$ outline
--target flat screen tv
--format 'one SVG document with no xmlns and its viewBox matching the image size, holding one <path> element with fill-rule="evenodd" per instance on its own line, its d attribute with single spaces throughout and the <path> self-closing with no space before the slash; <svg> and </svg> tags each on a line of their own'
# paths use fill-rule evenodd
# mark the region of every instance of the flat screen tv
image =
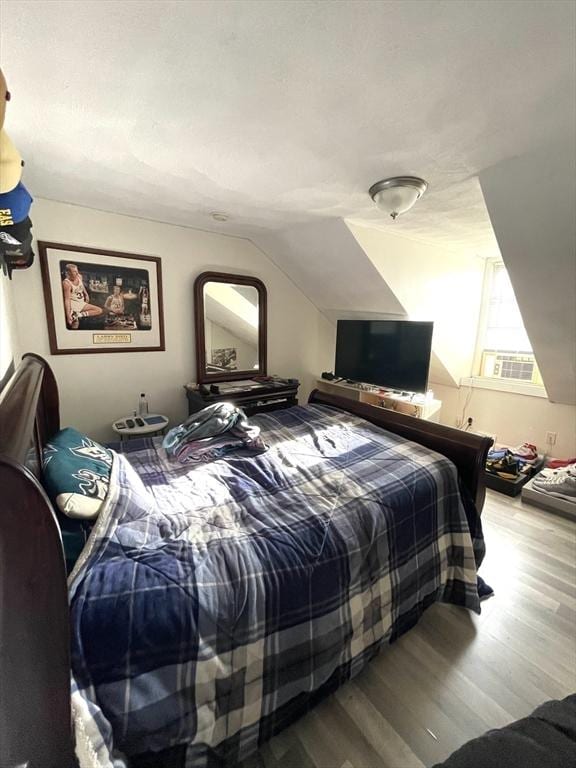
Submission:
<svg viewBox="0 0 576 768">
<path fill-rule="evenodd" d="M 339 320 L 337 324 L 337 334 L 335 372 L 335 376 L 358 382 L 362 382 L 397 390 L 424 393 L 427 388 L 433 328 L 433 322 L 374 320 Z"/>
</svg>

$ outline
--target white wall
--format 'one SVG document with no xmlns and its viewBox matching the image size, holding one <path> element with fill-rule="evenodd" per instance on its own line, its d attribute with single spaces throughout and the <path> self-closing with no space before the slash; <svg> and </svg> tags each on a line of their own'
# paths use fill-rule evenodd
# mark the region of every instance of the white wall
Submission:
<svg viewBox="0 0 576 768">
<path fill-rule="evenodd" d="M 6 376 L 12 360 L 16 358 L 18 354 L 18 342 L 17 323 L 14 308 L 14 302 L 12 284 L 4 274 L 0 271 L 0 381 Z"/>
<path fill-rule="evenodd" d="M 60 389 L 62 424 L 75 426 L 99 439 L 112 439 L 111 422 L 136 407 L 139 392 L 146 392 L 151 409 L 167 414 L 173 423 L 181 421 L 187 413 L 183 384 L 195 378 L 195 355 L 192 288 L 195 277 L 204 270 L 213 269 L 257 276 L 265 283 L 268 294 L 268 372 L 301 379 L 300 400 L 305 401 L 322 364 L 318 341 L 324 333 L 331 333 L 330 324 L 295 285 L 250 241 L 37 199 L 32 210 L 35 239 L 159 256 L 162 258 L 164 312 L 166 341 L 166 352 L 71 355 L 50 356 L 41 275 L 38 259 L 31 269 L 14 273 L 12 288 L 17 318 L 21 352 L 33 351 L 47 358 L 54 370 Z"/>
<path fill-rule="evenodd" d="M 540 452 L 562 458 L 570 458 L 576 456 L 576 407 L 568 405 L 550 403 L 546 398 L 530 396 L 478 388 L 458 387 L 460 388 L 434 385 L 433 389 L 436 397 L 442 400 L 441 423 L 452 427 L 456 426 L 457 419 L 461 419 L 466 401 L 465 418 L 472 417 L 474 421 L 471 429 L 495 435 L 498 443 L 514 446 L 526 442 L 535 443 Z M 558 433 L 555 446 L 546 446 L 546 434 L 549 431 Z"/>
<path fill-rule="evenodd" d="M 362 248 L 405 309 L 411 320 L 427 320 L 434 321 L 433 351 L 455 382 L 471 374 L 475 349 L 484 273 L 484 261 L 473 254 L 465 251 L 457 252 L 415 241 L 388 231 L 347 222 L 352 233 Z M 431 372 L 431 382 L 440 381 L 433 366 Z"/>
</svg>

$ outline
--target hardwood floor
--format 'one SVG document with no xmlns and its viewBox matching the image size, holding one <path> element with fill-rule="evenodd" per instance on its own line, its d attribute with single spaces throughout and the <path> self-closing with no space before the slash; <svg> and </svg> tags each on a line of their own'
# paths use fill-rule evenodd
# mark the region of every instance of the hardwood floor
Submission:
<svg viewBox="0 0 576 768">
<path fill-rule="evenodd" d="M 539 704 L 551 698 L 560 698 L 576 691 L 576 523 L 489 491 L 483 514 L 487 553 L 480 575 L 495 589 L 495 596 L 483 603 L 481 617 L 452 606 L 435 605 L 425 614 L 419 625 L 375 658 L 362 673 L 302 719 L 268 743 L 243 768 L 426 768 L 443 759 L 467 740 L 529 714 Z"/>
</svg>

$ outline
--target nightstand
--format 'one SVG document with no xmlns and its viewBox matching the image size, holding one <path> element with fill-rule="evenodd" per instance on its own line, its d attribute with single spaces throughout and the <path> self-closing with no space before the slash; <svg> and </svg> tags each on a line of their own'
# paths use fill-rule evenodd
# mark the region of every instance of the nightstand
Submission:
<svg viewBox="0 0 576 768">
<path fill-rule="evenodd" d="M 188 401 L 188 409 L 189 415 L 217 402 L 229 402 L 243 410 L 247 416 L 290 407 L 298 404 L 297 396 L 299 384 L 297 379 L 282 379 L 275 377 L 271 377 L 266 381 L 253 379 L 227 382 L 219 382 L 209 385 L 186 384 L 185 388 Z"/>
<path fill-rule="evenodd" d="M 170 420 L 166 416 L 159 414 L 146 414 L 141 416 L 129 416 L 116 420 L 112 425 L 113 430 L 120 435 L 121 440 L 131 437 L 142 437 L 164 432 Z"/>
</svg>

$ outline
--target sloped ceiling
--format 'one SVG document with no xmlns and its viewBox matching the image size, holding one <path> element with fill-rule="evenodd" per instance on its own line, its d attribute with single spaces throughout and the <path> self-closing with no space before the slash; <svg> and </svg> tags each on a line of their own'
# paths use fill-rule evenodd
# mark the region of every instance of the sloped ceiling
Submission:
<svg viewBox="0 0 576 768">
<path fill-rule="evenodd" d="M 328 219 L 319 223 L 297 226 L 276 232 L 256 235 L 252 239 L 286 273 L 317 307 L 323 310 L 363 311 L 405 316 L 406 311 L 362 249 L 351 233 L 345 222 L 339 219 Z"/>
<path fill-rule="evenodd" d="M 448 247 L 493 254 L 497 247 L 477 180 L 478 172 L 512 156 L 536 150 L 544 138 L 569 132 L 573 123 L 575 3 L 562 0 L 488 2 L 484 0 L 300 2 L 273 2 L 247 0 L 141 1 L 2 0 L 1 59 L 14 98 L 8 106 L 6 125 L 26 161 L 25 180 L 33 195 L 166 222 L 250 236 L 258 228 L 275 229 L 325 218 L 351 218 L 381 226 L 382 218 L 366 194 L 372 182 L 389 175 L 414 173 L 427 179 L 431 186 L 414 214 L 396 221 L 394 232 Z M 214 209 L 229 212 L 231 219 L 219 225 L 209 215 Z"/>
<path fill-rule="evenodd" d="M 576 145 L 573 141 L 554 143 L 534 153 L 517 157 L 480 173 L 480 182 L 503 258 L 512 282 L 517 301 L 542 375 L 549 399 L 554 402 L 576 404 Z"/>
<path fill-rule="evenodd" d="M 435 354 L 455 383 L 472 373 L 482 293 L 484 270 L 484 261 L 471 253 L 450 251 L 445 248 L 421 243 L 371 227 L 348 223 L 350 230 L 389 288 L 401 303 L 412 320 L 434 320 L 433 349 Z"/>
<path fill-rule="evenodd" d="M 295 283 L 322 312 L 334 323 L 339 319 L 379 319 L 409 317 L 409 312 L 369 257 L 359 241 L 344 221 L 331 219 L 319 223 L 296 226 L 278 232 L 261 234 L 251 238 Z M 431 364 L 430 381 L 454 386 L 461 374 L 446 364 L 446 359 L 438 354 L 438 337 L 435 332 Z M 419 276 L 415 274 L 414 279 L 420 280 Z M 425 319 L 435 319 L 429 315 Z"/>
</svg>

